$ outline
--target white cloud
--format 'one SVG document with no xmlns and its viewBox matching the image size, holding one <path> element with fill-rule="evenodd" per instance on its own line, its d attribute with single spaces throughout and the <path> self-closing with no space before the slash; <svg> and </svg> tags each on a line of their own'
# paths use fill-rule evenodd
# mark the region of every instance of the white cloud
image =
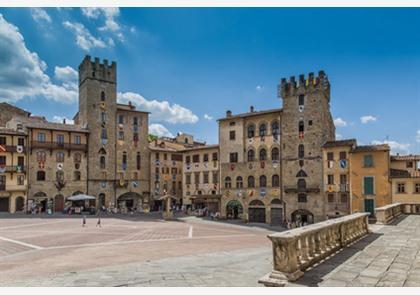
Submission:
<svg viewBox="0 0 420 295">
<path fill-rule="evenodd" d="M 336 140 L 341 140 L 343 137 L 341 134 L 337 133 L 334 135 L 336 136 Z"/>
<path fill-rule="evenodd" d="M 259 91 L 263 90 L 264 87 L 260 85 L 257 85 L 256 88 L 257 91 Z"/>
<path fill-rule="evenodd" d="M 174 137 L 172 133 L 165 127 L 163 125 L 154 123 L 149 125 L 149 134 L 155 135 L 161 137 L 163 136 L 168 137 Z"/>
<path fill-rule="evenodd" d="M 119 102 L 123 103 L 127 103 L 130 101 L 138 107 L 138 109 L 151 112 L 150 116 L 151 120 L 160 121 L 164 121 L 172 124 L 183 123 L 194 123 L 198 122 L 199 118 L 190 110 L 177 104 L 171 104 L 167 101 L 148 100 L 139 94 L 131 92 L 127 92 L 123 93 L 118 93 L 117 96 Z"/>
<path fill-rule="evenodd" d="M 67 82 L 76 83 L 76 82 L 78 78 L 78 72 L 71 67 L 70 66 L 60 67 L 56 66 L 54 71 L 55 77 L 58 80 L 63 82 Z"/>
<path fill-rule="evenodd" d="M 59 116 L 55 115 L 54 117 L 53 115 L 53 120 L 51 121 L 58 123 L 63 123 L 64 118 L 66 120 L 66 124 L 74 125 L 74 120 L 70 119 L 66 118 L 68 117 L 63 116 Z"/>
<path fill-rule="evenodd" d="M 362 124 L 366 124 L 370 122 L 374 122 L 377 121 L 377 117 L 371 115 L 368 115 L 360 117 L 361 122 Z"/>
<path fill-rule="evenodd" d="M 105 22 L 104 26 L 98 28 L 98 30 L 103 31 L 108 31 L 114 33 L 122 41 L 124 40 L 124 36 L 121 32 L 121 28 L 120 24 L 115 20 L 119 17 L 120 13 L 120 9 L 116 7 L 100 8 L 94 8 L 90 7 L 88 8 L 81 8 L 83 15 L 89 18 L 94 19 L 98 19 L 102 16 Z"/>
<path fill-rule="evenodd" d="M 393 153 L 397 153 L 408 154 L 410 145 L 409 143 L 399 143 L 395 141 L 386 140 L 382 141 L 375 140 L 371 142 L 373 143 L 371 144 L 387 144 L 390 146 L 392 154 Z"/>
<path fill-rule="evenodd" d="M 420 130 L 418 130 L 416 136 L 416 142 L 420 143 Z"/>
<path fill-rule="evenodd" d="M 49 76 L 45 72 L 47 67 L 46 63 L 39 58 L 38 54 L 34 52 L 30 52 L 26 46 L 24 39 L 18 28 L 5 20 L 2 14 L 0 14 L 0 100 L 11 102 L 15 102 L 26 97 L 37 97 L 42 96 L 47 99 L 65 103 L 71 103 L 76 101 L 78 92 L 64 85 L 57 85 L 52 83 Z"/>
<path fill-rule="evenodd" d="M 348 125 L 346 121 L 339 117 L 335 119 L 334 118 L 334 122 L 335 126 L 342 127 L 346 127 Z"/>
<path fill-rule="evenodd" d="M 213 117 L 207 114 L 204 114 L 203 118 L 204 116 L 204 120 L 205 119 L 210 121 L 213 120 Z"/>
<path fill-rule="evenodd" d="M 106 42 L 99 38 L 94 37 L 87 28 L 85 28 L 83 24 L 79 23 L 72 23 L 68 21 L 63 22 L 64 26 L 73 32 L 76 38 L 76 42 L 79 47 L 86 51 L 88 51 L 92 48 L 98 47 L 99 48 L 106 48 L 107 46 Z M 110 42 L 108 42 L 108 45 L 110 45 Z"/>
<path fill-rule="evenodd" d="M 50 23 L 52 22 L 51 18 L 47 12 L 44 9 L 40 8 L 31 8 L 31 15 L 34 20 L 39 23 L 44 23 L 42 22 Z"/>
</svg>

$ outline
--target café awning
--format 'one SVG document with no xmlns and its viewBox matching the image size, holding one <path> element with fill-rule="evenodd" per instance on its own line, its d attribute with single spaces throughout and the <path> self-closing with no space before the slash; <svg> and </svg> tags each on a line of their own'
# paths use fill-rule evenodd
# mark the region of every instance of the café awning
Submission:
<svg viewBox="0 0 420 295">
<path fill-rule="evenodd" d="M 79 194 L 77 195 L 71 196 L 66 199 L 70 201 L 76 201 L 89 200 L 93 200 L 97 199 L 93 196 L 83 194 Z"/>
</svg>

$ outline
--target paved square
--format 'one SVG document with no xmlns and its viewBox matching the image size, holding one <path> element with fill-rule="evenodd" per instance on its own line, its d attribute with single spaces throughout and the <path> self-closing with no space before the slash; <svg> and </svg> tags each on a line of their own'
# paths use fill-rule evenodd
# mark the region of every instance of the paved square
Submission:
<svg viewBox="0 0 420 295">
<path fill-rule="evenodd" d="M 200 220 L 192 218 L 181 221 L 164 221 L 159 219 L 136 217 L 119 218 L 113 217 L 102 218 L 102 228 L 96 227 L 97 218 L 87 218 L 87 227 L 83 227 L 81 218 L 68 217 L 56 218 L 28 218 L 0 219 L 0 286 L 258 286 L 257 281 L 261 275 L 272 269 L 271 244 L 266 236 L 272 231 L 265 229 Z"/>
</svg>

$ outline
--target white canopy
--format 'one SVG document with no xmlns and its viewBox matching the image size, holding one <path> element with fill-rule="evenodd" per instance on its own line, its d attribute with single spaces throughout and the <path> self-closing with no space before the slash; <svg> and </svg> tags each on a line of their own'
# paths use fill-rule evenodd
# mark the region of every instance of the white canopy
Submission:
<svg viewBox="0 0 420 295">
<path fill-rule="evenodd" d="M 72 201 L 88 200 L 92 200 L 97 199 L 93 196 L 91 196 L 83 194 L 79 194 L 77 195 L 71 196 L 67 198 L 67 200 Z"/>
</svg>

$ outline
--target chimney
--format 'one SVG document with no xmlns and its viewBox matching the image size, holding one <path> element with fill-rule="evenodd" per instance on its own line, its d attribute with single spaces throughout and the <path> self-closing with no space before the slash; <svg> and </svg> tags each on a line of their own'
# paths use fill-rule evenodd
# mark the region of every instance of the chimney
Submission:
<svg viewBox="0 0 420 295">
<path fill-rule="evenodd" d="M 253 113 L 254 111 L 254 106 L 250 106 L 250 112 Z"/>
<path fill-rule="evenodd" d="M 226 117 L 231 117 L 232 116 L 232 112 L 229 110 L 227 110 L 226 113 Z"/>
<path fill-rule="evenodd" d="M 66 119 L 64 117 L 63 122 L 63 124 L 66 124 Z"/>
</svg>

